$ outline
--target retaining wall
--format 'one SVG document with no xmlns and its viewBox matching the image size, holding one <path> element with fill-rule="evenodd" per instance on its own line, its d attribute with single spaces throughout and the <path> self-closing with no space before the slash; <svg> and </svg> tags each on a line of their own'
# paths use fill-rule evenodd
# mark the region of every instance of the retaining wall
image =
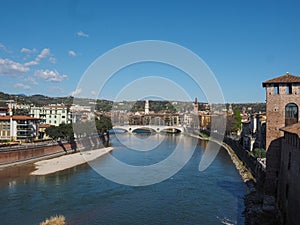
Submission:
<svg viewBox="0 0 300 225">
<path fill-rule="evenodd" d="M 263 166 L 255 157 L 251 155 L 249 151 L 244 148 L 243 147 L 243 146 L 239 144 L 239 142 L 228 137 L 224 137 L 223 142 L 231 148 L 242 162 L 244 166 L 248 169 L 256 180 L 256 184 L 258 189 L 263 190 L 265 182 L 266 174 L 265 168 Z M 218 137 L 218 134 L 212 132 L 211 137 L 221 141 L 222 137 Z M 210 131 L 201 131 L 209 135 L 210 135 Z"/>
</svg>

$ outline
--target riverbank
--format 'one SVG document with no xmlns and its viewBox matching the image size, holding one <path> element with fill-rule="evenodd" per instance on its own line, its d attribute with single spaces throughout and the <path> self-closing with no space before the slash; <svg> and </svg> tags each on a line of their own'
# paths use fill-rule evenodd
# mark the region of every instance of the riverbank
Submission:
<svg viewBox="0 0 300 225">
<path fill-rule="evenodd" d="M 215 139 L 211 138 L 203 137 L 191 134 L 189 135 L 205 141 L 213 141 L 221 146 L 226 149 L 232 161 L 239 173 L 241 177 L 246 185 L 248 190 L 246 195 L 244 197 L 245 211 L 244 209 L 245 223 L 247 225 L 280 225 L 280 215 L 275 203 L 273 199 L 268 196 L 264 195 L 263 190 L 260 186 L 259 190 L 257 187 L 257 181 L 250 171 L 250 169 L 246 168 L 245 163 L 238 156 L 230 145 L 224 142 L 221 142 Z"/>
<path fill-rule="evenodd" d="M 208 141 L 212 141 L 223 147 L 226 150 L 230 157 L 232 161 L 239 173 L 244 182 L 246 183 L 250 181 L 254 181 L 255 183 L 255 179 L 249 170 L 245 167 L 243 163 L 238 157 L 230 146 L 223 142 L 221 142 L 212 138 L 199 136 L 200 135 L 188 134 L 191 136 L 197 138 L 201 140 Z"/>
<path fill-rule="evenodd" d="M 64 155 L 59 157 L 46 160 L 39 161 L 34 164 L 36 169 L 35 171 L 31 172 L 31 175 L 45 175 L 71 168 L 85 163 L 96 159 L 108 153 L 114 149 L 112 147 L 108 147 L 106 148 L 97 149 L 93 150 L 83 151 L 71 154 Z"/>
</svg>

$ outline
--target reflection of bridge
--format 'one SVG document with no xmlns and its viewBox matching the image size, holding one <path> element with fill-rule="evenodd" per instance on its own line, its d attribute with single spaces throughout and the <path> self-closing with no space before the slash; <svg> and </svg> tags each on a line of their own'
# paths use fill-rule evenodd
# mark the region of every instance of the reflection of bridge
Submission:
<svg viewBox="0 0 300 225">
<path fill-rule="evenodd" d="M 154 125 L 121 125 L 117 126 L 117 125 L 112 128 L 115 130 L 123 130 L 131 133 L 135 131 L 136 130 L 145 130 L 153 132 L 170 132 L 172 133 L 181 132 L 183 133 L 185 129 L 181 126 L 172 126 Z"/>
</svg>

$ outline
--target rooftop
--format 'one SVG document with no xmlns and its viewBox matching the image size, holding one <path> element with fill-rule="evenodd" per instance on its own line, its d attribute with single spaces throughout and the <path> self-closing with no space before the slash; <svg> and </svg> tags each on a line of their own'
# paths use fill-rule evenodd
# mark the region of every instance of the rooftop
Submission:
<svg viewBox="0 0 300 225">
<path fill-rule="evenodd" d="M 283 75 L 266 81 L 262 83 L 263 87 L 266 87 L 267 84 L 277 84 L 282 83 L 280 84 L 284 83 L 282 84 L 289 83 L 299 83 L 300 85 L 300 76 L 297 76 L 290 74 L 287 71 L 287 73 Z"/>
<path fill-rule="evenodd" d="M 13 118 L 11 119 L 16 120 L 39 120 L 38 118 L 34 118 L 29 116 L 21 115 L 16 115 L 11 117 Z M 10 120 L 10 116 L 0 116 L 0 121 L 6 121 Z"/>
<path fill-rule="evenodd" d="M 279 129 L 285 132 L 291 133 L 293 134 L 297 134 L 300 139 L 300 123 L 297 123 L 289 126 L 287 126 L 286 127 Z"/>
<path fill-rule="evenodd" d="M 51 124 L 41 124 L 40 123 L 39 128 L 47 128 L 51 126 Z"/>
</svg>

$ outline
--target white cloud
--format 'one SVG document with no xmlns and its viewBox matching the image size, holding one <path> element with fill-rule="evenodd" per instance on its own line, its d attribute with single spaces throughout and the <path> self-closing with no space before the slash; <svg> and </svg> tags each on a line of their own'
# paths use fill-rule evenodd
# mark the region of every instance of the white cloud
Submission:
<svg viewBox="0 0 300 225">
<path fill-rule="evenodd" d="M 77 55 L 77 53 L 75 51 L 71 50 L 68 52 L 69 56 L 76 57 Z"/>
<path fill-rule="evenodd" d="M 35 71 L 34 75 L 39 78 L 49 82 L 61 82 L 67 79 L 67 75 L 63 75 L 59 74 L 59 72 L 55 70 L 39 70 Z"/>
<path fill-rule="evenodd" d="M 1 43 L 0 44 L 0 50 L 2 50 L 7 53 L 11 53 L 11 52 L 6 46 Z"/>
<path fill-rule="evenodd" d="M 52 57 L 50 57 L 49 60 L 50 63 L 55 64 L 56 62 L 56 58 Z"/>
<path fill-rule="evenodd" d="M 34 79 L 36 78 L 30 77 L 29 77 L 25 80 L 28 82 L 34 85 L 38 85 L 38 82 Z"/>
<path fill-rule="evenodd" d="M 15 62 L 9 59 L 4 59 L 0 58 L 0 75 L 4 75 L 13 76 L 21 75 L 29 71 L 29 69 L 28 67 L 17 62 Z"/>
<path fill-rule="evenodd" d="M 39 61 L 34 60 L 26 63 L 24 63 L 24 66 L 29 67 L 27 66 L 32 66 L 40 64 L 39 63 Z"/>
<path fill-rule="evenodd" d="M 48 48 L 44 48 L 41 52 L 37 57 L 37 58 L 41 60 L 42 59 L 48 57 L 50 54 L 50 49 Z"/>
<path fill-rule="evenodd" d="M 74 92 L 73 90 L 70 95 L 73 96 L 79 95 L 82 91 L 82 90 L 80 87 L 78 90 L 77 88 Z"/>
<path fill-rule="evenodd" d="M 44 48 L 40 53 L 35 59 L 35 60 L 28 62 L 23 65 L 28 66 L 38 65 L 42 59 L 46 58 L 46 57 L 50 56 L 50 49 L 48 48 Z"/>
<path fill-rule="evenodd" d="M 31 87 L 27 85 L 20 83 L 16 83 L 14 86 L 14 87 L 23 89 L 27 90 L 31 89 Z"/>
<path fill-rule="evenodd" d="M 23 48 L 19 51 L 22 53 L 30 54 L 36 52 L 36 49 L 35 48 L 31 49 L 25 48 Z"/>
<path fill-rule="evenodd" d="M 76 33 L 78 35 L 76 36 L 88 38 L 89 36 L 89 34 L 87 34 L 81 31 L 80 31 Z"/>
</svg>

